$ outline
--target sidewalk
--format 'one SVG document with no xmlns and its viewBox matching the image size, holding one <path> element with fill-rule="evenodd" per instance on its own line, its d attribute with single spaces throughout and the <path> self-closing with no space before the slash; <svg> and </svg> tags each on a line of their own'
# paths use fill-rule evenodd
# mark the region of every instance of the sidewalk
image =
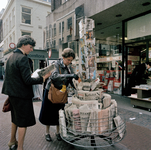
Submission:
<svg viewBox="0 0 151 150">
<path fill-rule="evenodd" d="M 150 143 L 151 135 L 151 112 L 148 112 L 147 109 L 137 108 L 132 108 L 132 106 L 130 103 L 130 99 L 126 97 L 121 96 L 112 94 L 110 94 L 112 98 L 116 100 L 118 105 L 118 113 L 123 117 L 126 122 L 126 129 L 127 131 L 125 137 L 121 142 L 109 147 L 97 148 L 97 150 L 151 150 L 151 141 Z M 63 141 L 57 141 L 56 137 L 55 136 L 55 127 L 51 127 L 51 135 L 53 140 L 52 142 L 48 142 L 44 139 L 45 127 L 45 126 L 41 124 L 38 120 L 41 105 L 41 101 L 39 102 L 34 102 L 34 107 L 36 119 L 36 125 L 28 128 L 26 134 L 24 146 L 24 150 L 78 150 L 87 150 L 84 148 L 75 147 Z M 3 104 L 6 97 L 5 95 L 0 94 L 0 150 L 8 150 L 8 148 L 7 144 L 10 139 L 11 124 L 10 117 L 10 112 L 6 113 L 1 112 Z M 0 89 L 1 91 L 2 82 L 0 79 Z M 130 120 L 130 118 L 135 118 L 134 120 Z"/>
</svg>

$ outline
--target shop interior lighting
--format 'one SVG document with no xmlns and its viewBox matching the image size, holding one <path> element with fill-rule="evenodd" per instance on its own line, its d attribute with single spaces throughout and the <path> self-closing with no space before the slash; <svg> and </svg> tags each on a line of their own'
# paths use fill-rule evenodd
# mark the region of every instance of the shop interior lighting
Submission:
<svg viewBox="0 0 151 150">
<path fill-rule="evenodd" d="M 125 39 L 126 40 L 128 40 L 126 36 Z M 122 36 L 120 39 L 122 40 Z"/>
</svg>

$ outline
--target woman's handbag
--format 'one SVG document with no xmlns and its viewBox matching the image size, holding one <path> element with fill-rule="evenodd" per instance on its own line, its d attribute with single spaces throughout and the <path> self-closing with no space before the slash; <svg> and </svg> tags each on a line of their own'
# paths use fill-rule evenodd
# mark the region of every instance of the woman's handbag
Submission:
<svg viewBox="0 0 151 150">
<path fill-rule="evenodd" d="M 65 92 L 58 89 L 54 87 L 53 83 L 52 82 L 48 93 L 48 98 L 52 103 L 57 104 L 65 104 L 67 101 L 67 90 L 65 90 Z M 61 71 L 59 66 L 59 71 L 61 75 Z"/>
<path fill-rule="evenodd" d="M 9 97 L 5 100 L 2 111 L 5 112 L 7 112 L 11 110 L 10 105 Z"/>
<path fill-rule="evenodd" d="M 60 91 L 59 89 L 55 88 L 53 84 L 51 82 L 51 86 L 48 93 L 48 98 L 52 103 L 57 104 L 62 104 L 60 103 L 65 104 L 67 101 L 67 90 L 64 92 Z"/>
</svg>

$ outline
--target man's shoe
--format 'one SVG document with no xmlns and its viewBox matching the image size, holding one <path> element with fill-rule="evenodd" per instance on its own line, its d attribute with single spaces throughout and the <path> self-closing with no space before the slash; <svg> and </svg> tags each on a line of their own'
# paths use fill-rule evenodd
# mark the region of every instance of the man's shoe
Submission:
<svg viewBox="0 0 151 150">
<path fill-rule="evenodd" d="M 52 139 L 50 135 L 51 134 L 46 134 L 45 137 L 46 140 L 50 142 L 51 140 L 52 142 Z"/>
<path fill-rule="evenodd" d="M 61 134 L 56 134 L 57 140 L 59 141 L 63 140 L 62 139 L 60 135 Z"/>
</svg>

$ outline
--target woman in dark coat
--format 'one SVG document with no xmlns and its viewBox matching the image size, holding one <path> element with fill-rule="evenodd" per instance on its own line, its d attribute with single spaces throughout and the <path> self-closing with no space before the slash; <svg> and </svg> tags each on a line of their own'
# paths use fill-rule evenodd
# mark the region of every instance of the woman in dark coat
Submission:
<svg viewBox="0 0 151 150">
<path fill-rule="evenodd" d="M 65 104 L 54 104 L 49 100 L 48 99 L 48 93 L 50 86 L 51 82 L 53 83 L 56 88 L 61 90 L 62 89 L 62 85 L 65 84 L 66 86 L 66 88 L 69 84 L 70 83 L 73 88 L 74 86 L 72 80 L 72 78 L 75 78 L 77 81 L 79 77 L 75 74 L 74 74 L 70 65 L 72 61 L 75 57 L 75 54 L 73 50 L 69 48 L 65 48 L 62 54 L 62 56 L 63 58 L 58 60 L 55 64 L 56 70 L 51 74 L 50 78 L 47 83 L 45 90 L 44 96 L 40 113 L 39 120 L 42 124 L 46 125 L 46 132 L 45 139 L 48 141 L 52 141 L 51 137 L 49 133 L 50 126 L 52 125 L 52 126 L 56 125 L 56 136 L 58 140 L 61 140 L 59 132 L 59 112 L 57 112 L 61 109 L 64 109 Z M 60 75 L 59 69 L 60 67 L 61 73 Z"/>
<path fill-rule="evenodd" d="M 31 69 L 27 55 L 28 54 L 32 51 L 33 51 L 33 46 L 34 48 L 36 42 L 29 36 L 25 35 L 25 36 L 20 37 L 17 44 L 17 48 L 9 58 L 6 64 L 5 77 L 2 89 L 2 93 L 8 95 L 9 97 L 11 108 L 11 119 L 12 123 L 11 136 L 10 142 L 8 144 L 9 148 L 13 145 L 17 145 L 18 142 L 18 148 L 19 150 L 23 150 L 23 145 L 27 127 L 35 125 L 35 118 L 33 108 L 32 98 L 34 97 L 33 92 L 32 85 L 35 84 L 42 84 L 45 80 L 47 78 L 52 74 L 50 73 L 49 73 L 42 77 L 36 78 L 31 78 Z M 17 127 L 18 129 L 18 141 L 17 143 L 16 137 Z"/>
</svg>

